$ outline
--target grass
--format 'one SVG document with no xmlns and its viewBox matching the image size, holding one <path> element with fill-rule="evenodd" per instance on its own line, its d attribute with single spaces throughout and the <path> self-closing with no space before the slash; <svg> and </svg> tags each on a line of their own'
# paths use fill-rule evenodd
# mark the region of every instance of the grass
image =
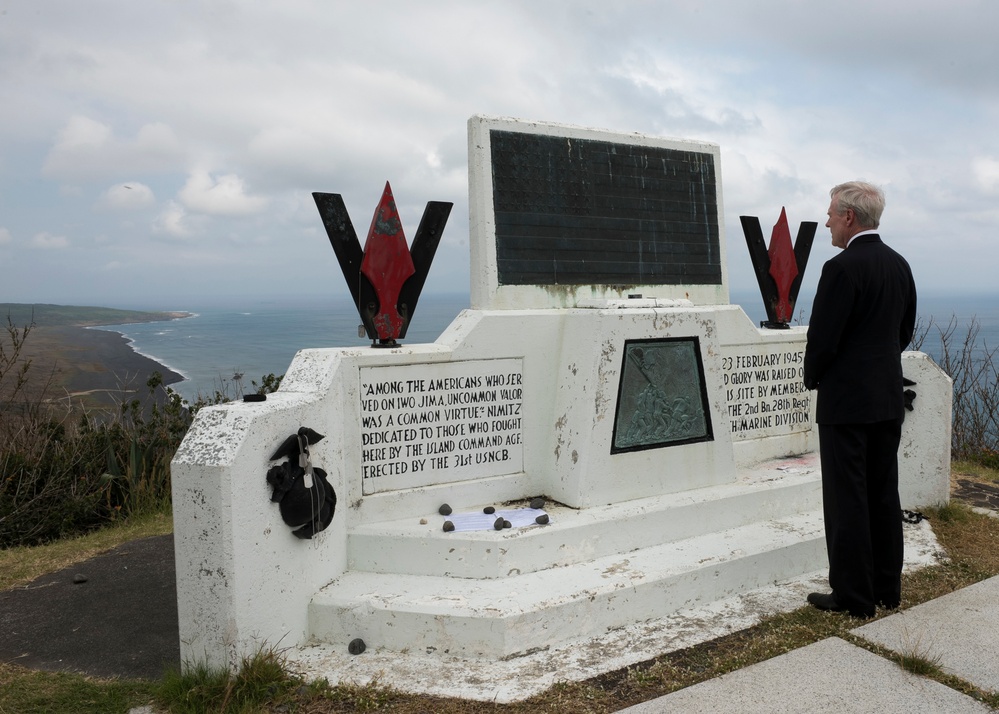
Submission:
<svg viewBox="0 0 999 714">
<path fill-rule="evenodd" d="M 171 672 L 161 682 L 103 681 L 74 675 L 34 672 L 11 665 L 0 665 L 0 714 L 19 712 L 127 712 L 129 708 L 155 702 L 156 711 L 192 714 L 196 712 L 294 712 L 300 714 L 381 711 L 403 714 L 473 714 L 487 709 L 512 714 L 543 712 L 605 713 L 642 702 L 833 636 L 856 643 L 907 668 L 999 709 L 999 695 L 980 691 L 965 682 L 941 672 L 931 654 L 915 648 L 903 653 L 891 653 L 850 634 L 857 620 L 807 607 L 771 617 L 748 629 L 581 682 L 559 684 L 525 702 L 503 705 L 404 694 L 377 683 L 363 686 L 331 685 L 323 681 L 309 683 L 288 674 L 279 651 L 264 650 L 246 661 L 238 675 L 195 667 L 183 675 Z M 903 576 L 903 608 L 908 608 L 999 574 L 999 520 L 975 512 L 954 501 L 944 508 L 924 510 L 950 560 Z M 9 588 L 134 538 L 169 532 L 169 518 L 162 517 L 48 546 L 0 552 L 0 588 Z M 994 482 L 999 475 L 993 472 L 977 478 Z M 16 562 L 17 576 L 9 573 Z"/>
<path fill-rule="evenodd" d="M 272 649 L 263 649 L 253 656 L 243 659 L 239 672 L 232 672 L 226 669 L 213 669 L 200 665 L 183 674 L 178 671 L 170 671 L 157 689 L 157 700 L 179 714 L 199 714 L 203 712 L 228 712 L 237 713 L 257 711 L 264 702 L 278 705 L 306 693 L 309 688 L 299 680 L 287 675 L 285 663 L 280 653 Z"/>
<path fill-rule="evenodd" d="M 24 585 L 45 574 L 57 571 L 83 561 L 126 542 L 150 536 L 172 533 L 172 518 L 169 514 L 160 513 L 131 519 L 116 526 L 99 530 L 83 536 L 57 541 L 37 547 L 16 547 L 0 550 L 0 591 Z M 1 707 L 0 714 L 5 714 Z"/>
<path fill-rule="evenodd" d="M 126 712 L 132 707 L 146 705 L 154 703 L 156 685 L 150 682 L 126 680 L 101 680 L 65 673 L 39 672 L 0 662 L 0 714 L 108 714 L 112 712 Z"/>
<path fill-rule="evenodd" d="M 994 484 L 999 483 L 999 470 L 993 469 L 978 462 L 961 460 L 952 462 L 952 479 L 963 477 L 989 484 Z"/>
<path fill-rule="evenodd" d="M 944 674 L 941 668 L 941 658 L 917 647 L 896 654 L 894 658 L 902 668 L 913 674 L 938 678 Z"/>
</svg>

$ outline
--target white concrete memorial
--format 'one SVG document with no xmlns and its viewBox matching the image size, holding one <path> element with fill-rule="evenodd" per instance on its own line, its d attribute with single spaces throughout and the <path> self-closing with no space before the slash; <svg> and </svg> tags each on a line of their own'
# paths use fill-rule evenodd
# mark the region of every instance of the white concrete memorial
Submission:
<svg viewBox="0 0 999 714">
<path fill-rule="evenodd" d="M 472 303 L 432 345 L 300 350 L 278 391 L 263 401 L 203 408 L 173 461 L 173 496 L 182 659 L 231 666 L 263 645 L 280 646 L 315 674 L 363 679 L 377 676 L 388 652 L 397 662 L 466 663 L 488 680 L 489 667 L 593 641 L 637 624 L 668 622 L 670 615 L 826 568 L 813 397 L 800 382 L 806 331 L 758 329 L 728 297 L 719 150 L 716 145 L 475 116 L 469 122 Z M 949 479 L 950 381 L 924 354 L 905 353 L 904 368 L 918 395 L 905 423 L 901 453 L 903 508 L 946 502 Z M 339 500 L 330 527 L 310 540 L 297 539 L 282 521 L 264 478 L 275 448 L 304 425 L 326 436 L 311 448 L 312 464 L 325 470 Z M 447 532 L 438 507 L 447 502 L 456 513 L 523 508 L 540 495 L 549 523 Z M 360 638 L 368 651 L 351 659 L 347 644 Z M 633 662 L 654 655 L 654 644 L 635 649 Z M 560 661 L 553 653 L 546 670 L 559 673 Z"/>
</svg>

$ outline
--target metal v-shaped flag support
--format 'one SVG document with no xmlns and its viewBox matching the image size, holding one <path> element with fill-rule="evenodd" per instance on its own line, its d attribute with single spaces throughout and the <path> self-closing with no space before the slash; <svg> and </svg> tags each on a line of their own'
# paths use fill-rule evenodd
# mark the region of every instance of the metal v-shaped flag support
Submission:
<svg viewBox="0 0 999 714">
<path fill-rule="evenodd" d="M 373 342 L 373 346 L 389 347 L 397 345 L 397 340 L 405 337 L 453 204 L 448 202 L 428 202 L 411 247 L 407 245 L 390 185 L 387 181 L 362 250 L 341 195 L 314 192 L 313 196 L 367 335 Z"/>
<path fill-rule="evenodd" d="M 793 249 L 785 210 L 782 206 L 780 217 L 773 229 L 769 249 L 765 242 L 759 220 L 756 216 L 740 216 L 749 251 L 767 314 L 768 320 L 761 323 L 762 327 L 774 329 L 787 329 L 791 320 L 817 227 L 817 222 L 801 222 Z"/>
</svg>

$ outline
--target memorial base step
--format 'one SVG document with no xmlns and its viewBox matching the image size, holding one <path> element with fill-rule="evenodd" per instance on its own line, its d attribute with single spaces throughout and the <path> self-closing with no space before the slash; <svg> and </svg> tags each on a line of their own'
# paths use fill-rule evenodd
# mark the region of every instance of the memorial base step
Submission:
<svg viewBox="0 0 999 714">
<path fill-rule="evenodd" d="M 352 639 L 362 638 L 368 647 L 403 652 L 423 652 L 496 659 L 517 657 L 568 641 L 599 635 L 614 629 L 699 605 L 825 567 L 825 547 L 820 510 L 744 525 L 671 542 L 603 556 L 585 562 L 496 578 L 469 579 L 444 576 L 349 571 L 315 595 L 308 610 L 312 640 L 346 647 Z"/>
<path fill-rule="evenodd" d="M 742 471 L 736 483 L 708 487 L 579 510 L 548 502 L 545 508 L 551 519 L 550 524 L 496 532 L 492 530 L 446 533 L 441 529 L 445 519 L 433 508 L 409 517 L 365 524 L 349 531 L 347 545 L 349 571 L 405 575 L 447 576 L 454 578 L 504 578 L 551 568 L 562 568 L 606 556 L 654 546 L 763 521 L 787 517 L 821 508 L 821 482 L 815 455 L 772 460 Z M 514 507 L 518 504 L 478 503 L 462 508 L 454 500 L 455 512 L 481 512 L 483 506 Z"/>
</svg>

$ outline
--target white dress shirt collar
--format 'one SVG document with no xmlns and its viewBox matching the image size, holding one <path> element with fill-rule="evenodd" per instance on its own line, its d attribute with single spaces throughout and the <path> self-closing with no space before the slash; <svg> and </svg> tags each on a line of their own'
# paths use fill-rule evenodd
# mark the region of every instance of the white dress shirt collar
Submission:
<svg viewBox="0 0 999 714">
<path fill-rule="evenodd" d="M 878 229 L 870 229 L 859 232 L 851 237 L 847 242 L 846 247 L 848 248 L 851 243 L 858 237 L 865 235 L 878 234 Z"/>
</svg>

